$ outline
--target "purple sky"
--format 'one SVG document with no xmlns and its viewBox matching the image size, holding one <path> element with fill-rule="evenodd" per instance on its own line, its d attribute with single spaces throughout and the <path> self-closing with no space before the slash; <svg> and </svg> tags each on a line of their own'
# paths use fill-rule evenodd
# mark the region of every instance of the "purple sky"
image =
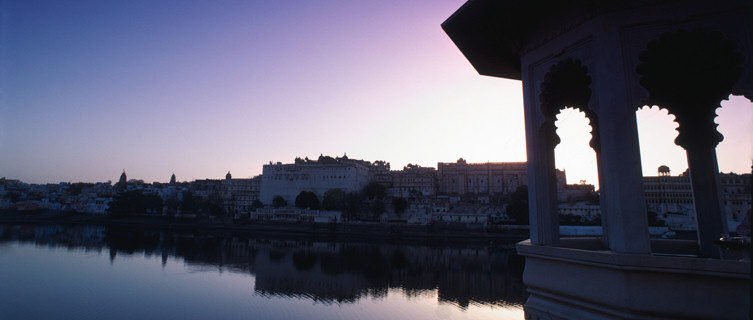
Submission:
<svg viewBox="0 0 753 320">
<path fill-rule="evenodd" d="M 296 156 L 341 155 L 346 151 L 350 157 L 391 162 L 394 170 L 412 162 L 431 167 L 463 157 L 473 162 L 526 160 L 520 82 L 479 76 L 439 26 L 464 0 L 384 1 L 218 1 L 196 0 L 166 1 L 9 1 L 3 2 L 0 30 L 0 176 L 36 183 L 116 180 L 124 168 L 130 178 L 166 182 L 174 171 L 179 181 L 222 177 L 230 170 L 235 178 L 260 175 L 262 165 L 270 161 L 291 162 Z M 719 150 L 721 171 L 750 171 L 753 116 L 748 100 L 734 99 L 731 107 L 720 108 L 720 130 L 727 138 Z M 668 164 L 676 174 L 686 169 L 683 150 L 673 146 L 673 127 L 670 118 L 655 110 L 646 113 L 641 129 L 654 137 L 664 133 L 667 144 L 643 148 L 644 173 L 653 174 L 659 164 Z M 589 149 L 568 151 L 564 144 L 571 140 L 563 134 L 563 147 L 557 149 L 558 167 L 567 169 L 569 180 L 595 182 L 595 169 Z M 727 110 L 737 110 L 733 116 L 722 115 Z"/>
</svg>

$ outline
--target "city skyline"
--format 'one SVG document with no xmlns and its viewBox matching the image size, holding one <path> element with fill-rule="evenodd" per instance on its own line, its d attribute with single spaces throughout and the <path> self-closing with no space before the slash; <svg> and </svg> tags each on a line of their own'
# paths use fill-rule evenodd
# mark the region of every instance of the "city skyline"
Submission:
<svg viewBox="0 0 753 320">
<path fill-rule="evenodd" d="M 420 2 L 387 1 L 376 3 L 361 1 L 207 3 L 198 1 L 146 2 L 79 1 L 75 3 L 3 1 L 0 41 L 0 151 L 0 176 L 35 183 L 115 181 L 123 168 L 131 179 L 166 182 L 174 172 L 181 181 L 223 177 L 228 170 L 237 178 L 261 174 L 263 164 L 319 154 L 388 161 L 397 169 L 409 163 L 430 166 L 463 158 L 470 162 L 526 161 L 521 82 L 480 76 L 438 26 L 462 4 L 463 0 Z M 726 137 L 718 149 L 720 172 L 749 173 L 753 155 L 753 105 L 742 97 L 731 97 L 718 112 L 719 131 Z M 667 164 L 675 176 L 687 168 L 684 151 L 672 142 L 677 133 L 669 115 L 655 108 L 637 112 L 644 175 L 655 175 L 657 166 Z M 589 149 L 587 119 L 567 109 L 560 116 L 561 144 L 556 151 L 557 167 L 567 171 L 569 184 L 582 180 L 597 185 L 594 153 Z"/>
</svg>

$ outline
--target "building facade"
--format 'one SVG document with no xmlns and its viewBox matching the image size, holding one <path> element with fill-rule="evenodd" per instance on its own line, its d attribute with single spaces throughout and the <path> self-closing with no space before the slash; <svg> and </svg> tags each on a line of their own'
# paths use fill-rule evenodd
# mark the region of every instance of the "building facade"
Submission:
<svg viewBox="0 0 753 320">
<path fill-rule="evenodd" d="M 260 197 L 261 202 L 267 205 L 272 203 L 274 196 L 281 196 L 290 204 L 294 204 L 296 196 L 302 191 L 313 192 L 322 201 L 324 193 L 331 189 L 339 188 L 347 193 L 359 191 L 370 182 L 370 163 L 362 160 L 351 160 L 345 156 L 341 158 L 335 158 L 320 156 L 318 160 L 296 159 L 296 163 L 284 164 L 280 162 L 264 165 L 263 170 Z"/>
<path fill-rule="evenodd" d="M 228 173 L 225 180 L 221 182 L 220 191 L 220 197 L 222 201 L 225 212 L 232 213 L 247 213 L 253 210 L 253 205 L 255 201 L 260 199 L 261 182 L 262 180 L 261 176 L 257 176 L 253 178 L 243 179 L 233 179 L 229 173 Z"/>
<path fill-rule="evenodd" d="M 722 194 L 722 198 L 724 202 L 727 217 L 734 222 L 738 223 L 743 220 L 745 214 L 750 211 L 752 206 L 751 185 L 751 174 L 720 173 L 720 175 Z"/>
<path fill-rule="evenodd" d="M 693 198 L 689 176 L 683 174 L 678 176 L 661 175 L 659 176 L 649 176 L 643 177 L 643 180 L 646 202 L 648 210 L 660 214 L 669 213 L 694 214 Z"/>
<path fill-rule="evenodd" d="M 660 170 L 659 175 L 644 177 L 644 186 L 647 209 L 661 215 L 668 214 L 691 216 L 695 215 L 694 202 L 690 177 L 686 172 L 676 176 L 669 175 L 668 171 L 664 172 Z M 743 219 L 744 215 L 751 207 L 751 174 L 719 173 L 721 189 L 720 191 L 723 203 L 724 212 L 730 228 L 734 227 Z"/>
<path fill-rule="evenodd" d="M 437 174 L 438 184 L 438 193 L 443 194 L 461 194 L 459 195 L 472 194 L 476 195 L 483 194 L 493 195 L 496 194 L 506 194 L 514 191 L 519 187 L 527 184 L 528 178 L 526 162 L 497 162 L 475 163 L 468 163 L 461 158 L 454 163 L 438 163 L 438 170 Z M 559 188 L 565 185 L 565 172 L 557 169 L 557 181 Z"/>
<path fill-rule="evenodd" d="M 409 164 L 400 171 L 392 171 L 392 196 L 397 197 L 409 198 L 428 197 L 432 197 L 436 195 L 437 188 L 436 169 L 432 167 L 422 167 L 418 165 Z"/>
<path fill-rule="evenodd" d="M 382 185 L 386 188 L 392 188 L 393 184 L 393 175 L 390 169 L 390 163 L 380 160 L 378 160 L 373 162 L 370 166 L 370 172 L 371 180 L 376 182 Z"/>
</svg>

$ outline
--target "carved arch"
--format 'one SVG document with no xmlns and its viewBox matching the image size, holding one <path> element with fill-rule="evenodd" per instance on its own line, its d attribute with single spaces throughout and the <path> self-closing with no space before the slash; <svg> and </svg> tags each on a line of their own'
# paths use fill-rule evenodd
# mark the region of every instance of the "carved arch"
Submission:
<svg viewBox="0 0 753 320">
<path fill-rule="evenodd" d="M 567 59 L 557 63 L 551 67 L 544 77 L 541 87 L 540 102 L 541 100 L 541 110 L 545 117 L 545 122 L 541 128 L 553 139 L 554 145 L 559 144 L 561 140 L 556 133 L 556 129 L 554 125 L 556 115 L 562 109 L 566 107 L 572 107 L 584 112 L 589 120 L 592 129 L 591 133 L 592 137 L 590 145 L 597 153 L 600 149 L 598 118 L 596 114 L 587 106 L 592 92 L 590 86 L 592 80 L 588 73 L 588 68 L 582 64 L 580 60 Z"/>
<path fill-rule="evenodd" d="M 735 84 L 742 75 L 742 55 L 735 50 L 736 46 L 735 42 L 725 39 L 721 33 L 698 30 L 689 31 L 681 30 L 663 34 L 659 39 L 649 42 L 646 49 L 639 56 L 640 62 L 636 69 L 640 77 L 639 83 L 649 92 L 649 105 L 657 105 L 668 110 L 678 124 L 678 135 L 674 142 L 686 149 L 690 142 L 706 146 L 715 146 L 724 139 L 722 134 L 717 131 L 717 125 L 714 121 L 719 103 L 732 93 Z"/>
</svg>

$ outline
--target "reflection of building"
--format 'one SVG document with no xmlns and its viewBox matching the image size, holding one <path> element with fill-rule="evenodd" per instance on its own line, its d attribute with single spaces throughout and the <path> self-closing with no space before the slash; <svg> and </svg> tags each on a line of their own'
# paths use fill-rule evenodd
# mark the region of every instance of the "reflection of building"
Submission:
<svg viewBox="0 0 753 320">
<path fill-rule="evenodd" d="M 369 162 L 349 159 L 345 156 L 341 158 L 335 158 L 320 156 L 318 160 L 308 160 L 296 159 L 296 163 L 291 164 L 271 163 L 263 166 L 262 182 L 260 200 L 265 204 L 270 204 L 275 196 L 282 196 L 289 204 L 293 204 L 298 194 L 302 191 L 307 191 L 315 193 L 321 202 L 324 194 L 327 190 L 338 188 L 348 192 L 357 192 L 369 183 Z"/>
<path fill-rule="evenodd" d="M 520 304 L 525 297 L 525 288 L 521 282 L 519 270 L 514 270 L 517 257 L 512 251 L 495 249 L 482 245 L 474 245 L 431 247 L 426 246 L 316 243 L 305 245 L 289 242 L 273 243 L 259 244 L 253 246 L 254 253 L 255 291 L 267 295 L 306 296 L 314 300 L 352 302 L 368 295 L 377 296 L 387 293 L 388 288 L 400 288 L 410 295 L 412 291 L 417 293 L 437 289 L 440 301 L 453 302 L 462 308 L 467 308 L 470 302 L 489 304 Z"/>
<path fill-rule="evenodd" d="M 353 302 L 370 290 L 370 283 L 361 275 L 356 273 L 337 271 L 338 267 L 329 266 L 326 261 L 322 263 L 322 258 L 328 255 L 327 252 L 300 251 L 292 253 L 268 247 L 268 248 L 256 248 L 259 253 L 255 258 L 255 272 L 254 291 L 266 295 L 303 296 L 311 297 L 315 300 L 346 302 Z"/>
<path fill-rule="evenodd" d="M 393 190 L 392 195 L 396 197 L 412 198 L 425 197 L 433 197 L 436 193 L 436 172 L 435 168 L 429 167 L 423 167 L 416 165 L 409 164 L 402 169 L 402 171 L 392 171 Z"/>
<path fill-rule="evenodd" d="M 76 226 L 70 227 L 50 226 L 16 227 L 0 225 L 0 236 L 5 239 L 33 242 L 46 247 L 62 245 L 72 249 L 81 248 L 109 251 L 112 260 L 120 253 L 148 257 L 161 255 L 163 264 L 173 257 L 191 269 L 218 270 L 231 270 L 252 275 L 255 292 L 268 296 L 292 296 L 326 302 L 334 301 L 348 303 L 370 297 L 378 297 L 393 289 L 402 291 L 408 296 L 437 291 L 440 301 L 449 301 L 465 309 L 470 302 L 488 305 L 520 305 L 527 295 L 521 280 L 521 260 L 509 246 L 464 242 L 454 245 L 446 243 L 427 245 L 412 244 L 315 241 L 309 238 L 299 239 L 244 237 L 238 234 L 222 236 L 216 233 L 209 235 L 205 233 L 145 230 L 108 226 Z"/>
</svg>

